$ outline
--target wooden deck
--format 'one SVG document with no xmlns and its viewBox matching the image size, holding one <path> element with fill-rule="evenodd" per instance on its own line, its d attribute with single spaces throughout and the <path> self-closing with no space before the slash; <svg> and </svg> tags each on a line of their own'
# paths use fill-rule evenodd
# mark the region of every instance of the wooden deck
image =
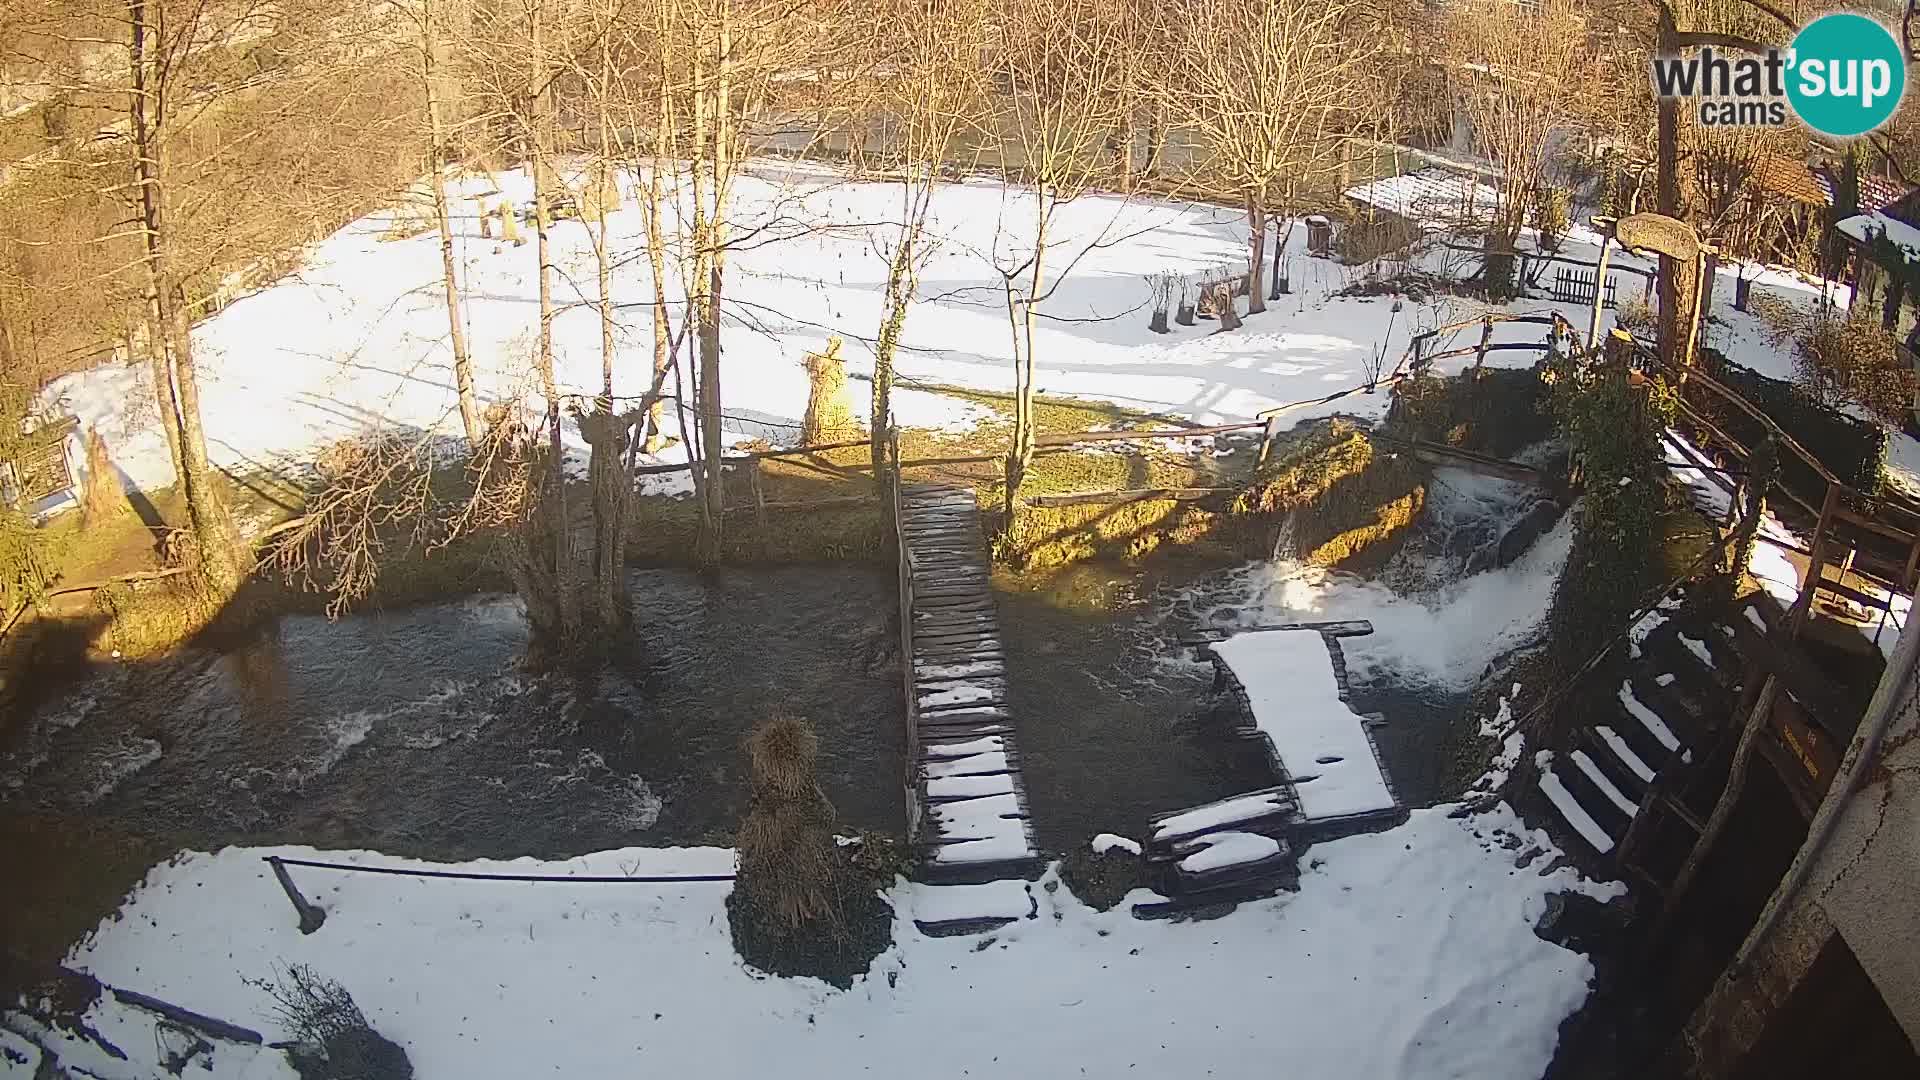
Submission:
<svg viewBox="0 0 1920 1080">
<path fill-rule="evenodd" d="M 908 774 L 906 778 L 909 833 L 924 854 L 920 877 L 933 882 L 981 882 L 1028 875 L 1039 866 L 1007 697 L 1007 680 L 984 539 L 972 490 L 942 484 L 900 484 L 897 498 L 903 662 L 907 700 Z"/>
<path fill-rule="evenodd" d="M 1208 905 L 1268 896 L 1297 878 L 1295 858 L 1309 844 L 1356 833 L 1389 828 L 1406 820 L 1407 812 L 1391 785 L 1364 716 L 1353 716 L 1393 805 L 1387 808 L 1315 818 L 1304 811 L 1295 775 L 1269 735 L 1258 727 L 1246 688 L 1213 646 L 1236 631 L 1207 632 L 1186 641 L 1216 663 L 1216 690 L 1227 690 L 1239 701 L 1242 720 L 1232 731 L 1262 745 L 1277 785 L 1155 817 L 1142 854 L 1156 888 L 1169 900 L 1134 906 L 1136 916 L 1157 918 Z M 1326 648 L 1331 675 L 1343 703 L 1348 697 L 1346 664 L 1337 639 L 1372 633 L 1372 626 L 1363 620 L 1273 624 L 1241 629 L 1237 632 L 1314 631 Z M 1195 859 L 1212 844 L 1222 844 L 1217 852 Z"/>
</svg>

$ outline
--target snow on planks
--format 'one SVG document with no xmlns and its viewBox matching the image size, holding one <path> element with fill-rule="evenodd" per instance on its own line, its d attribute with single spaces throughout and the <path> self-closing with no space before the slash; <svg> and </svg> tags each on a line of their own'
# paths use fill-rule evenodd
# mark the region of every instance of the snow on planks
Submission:
<svg viewBox="0 0 1920 1080">
<path fill-rule="evenodd" d="M 1212 652 L 1233 676 L 1257 730 L 1270 745 L 1271 755 L 1295 795 L 1302 820 L 1307 823 L 1390 818 L 1404 814 L 1361 718 L 1346 705 L 1343 664 L 1338 662 L 1337 646 L 1312 629 L 1242 632 L 1210 646 Z"/>
<path fill-rule="evenodd" d="M 920 874 L 929 881 L 978 883 L 1026 876 L 1038 863 L 1007 700 L 1007 680 L 983 538 L 973 494 L 967 489 L 934 484 L 905 484 L 900 493 L 900 536 L 911 601 L 906 612 L 911 638 L 913 746 L 917 747 L 910 793 L 914 806 L 910 815 L 928 852 Z M 958 902 L 923 922 L 923 929 L 1005 917 L 1000 911 L 965 912 Z M 989 893 L 962 891 L 944 894 L 950 902 Z"/>
</svg>

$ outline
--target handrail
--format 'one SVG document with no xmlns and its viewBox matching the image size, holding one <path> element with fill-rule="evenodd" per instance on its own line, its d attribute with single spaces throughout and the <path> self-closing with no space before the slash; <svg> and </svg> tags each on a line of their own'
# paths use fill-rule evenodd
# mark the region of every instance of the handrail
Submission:
<svg viewBox="0 0 1920 1080">
<path fill-rule="evenodd" d="M 1908 551 L 1907 568 L 1900 582 L 1884 581 L 1889 586 L 1886 602 L 1875 604 L 1890 613 L 1892 594 L 1902 591 L 1911 594 L 1915 588 L 1913 567 L 1920 564 L 1920 535 L 1849 509 L 1848 499 L 1873 507 L 1878 502 L 1840 479 L 1827 466 L 1743 395 L 1694 366 L 1679 372 L 1646 343 L 1635 340 L 1633 352 L 1643 368 L 1651 364 L 1683 377 L 1686 383 L 1703 387 L 1755 421 L 1777 444 L 1786 448 L 1822 479 L 1826 487 L 1822 507 L 1817 508 L 1783 484 L 1777 489 L 1817 521 L 1806 553 L 1810 562 L 1790 613 L 1791 636 L 1796 636 L 1810 613 L 1814 598 L 1822 589 L 1842 596 L 1858 593 L 1840 581 L 1829 581 L 1824 574 L 1828 537 L 1837 524 L 1845 524 L 1904 545 Z M 1743 463 L 1749 462 L 1753 453 L 1682 398 L 1676 398 L 1677 409 Z M 1871 579 L 1879 577 L 1853 565 L 1853 571 Z"/>
<path fill-rule="evenodd" d="M 907 812 L 907 836 L 910 842 L 918 835 L 920 810 L 916 781 L 920 754 L 917 694 L 913 650 L 914 569 L 911 551 L 904 528 L 902 510 L 903 463 L 901 457 L 898 426 L 890 418 L 887 479 L 897 553 L 898 588 L 900 599 L 900 640 L 899 653 L 905 706 L 906 748 L 903 782 Z"/>
</svg>

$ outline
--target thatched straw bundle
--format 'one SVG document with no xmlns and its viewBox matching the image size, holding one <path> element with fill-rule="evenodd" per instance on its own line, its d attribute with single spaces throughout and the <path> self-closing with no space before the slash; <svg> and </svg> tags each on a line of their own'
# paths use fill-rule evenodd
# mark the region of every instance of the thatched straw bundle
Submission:
<svg viewBox="0 0 1920 1080">
<path fill-rule="evenodd" d="M 817 740 L 809 725 L 799 718 L 777 714 L 757 727 L 745 740 L 750 776 L 750 804 L 737 839 L 738 874 L 735 895 L 748 905 L 762 931 L 776 938 L 788 936 L 807 924 L 832 927 L 840 926 L 841 864 L 834 837 L 837 816 L 816 781 Z"/>
</svg>

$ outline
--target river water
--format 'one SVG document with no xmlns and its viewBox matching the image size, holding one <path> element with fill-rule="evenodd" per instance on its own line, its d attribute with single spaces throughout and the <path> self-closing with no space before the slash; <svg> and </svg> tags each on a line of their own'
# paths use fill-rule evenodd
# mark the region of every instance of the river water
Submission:
<svg viewBox="0 0 1920 1080">
<path fill-rule="evenodd" d="M 521 670 L 526 625 L 512 596 L 487 595 L 335 620 L 292 615 L 228 652 L 190 652 L 155 663 L 103 665 L 57 693 L 0 744 L 0 811 L 132 825 L 201 849 L 232 843 L 298 843 L 440 859 L 567 855 L 622 846 L 728 842 L 747 795 L 739 739 L 756 721 L 781 709 L 811 719 L 819 736 L 821 782 L 846 827 L 900 831 L 903 740 L 893 573 L 884 567 L 843 563 L 730 569 L 716 575 L 655 569 L 633 573 L 634 629 L 603 668 L 532 676 Z M 1054 853 L 1077 847 L 1098 831 L 1139 834 L 1148 816 L 1272 783 L 1256 745 L 1229 735 L 1235 704 L 1211 689 L 1211 668 L 1179 646 L 1193 631 L 1295 619 L 1372 619 L 1376 635 L 1346 641 L 1356 711 L 1386 714 L 1382 753 L 1404 800 L 1420 805 L 1452 794 L 1442 745 L 1461 727 L 1467 695 L 1492 662 L 1526 639 L 1544 611 L 1567 543 L 1564 523 L 1512 568 L 1461 576 L 1461 570 L 1529 501 L 1525 493 L 1456 475 L 1453 490 L 1436 484 L 1427 519 L 1382 583 L 1322 572 L 1284 559 L 1232 568 L 1158 560 L 1145 565 L 1082 565 L 1044 576 L 996 572 L 1014 710 L 1038 838 Z"/>
<path fill-rule="evenodd" d="M 821 740 L 821 781 L 848 827 L 898 829 L 904 815 L 892 573 L 866 565 L 831 564 L 724 572 L 711 578 L 672 569 L 634 573 L 635 630 L 602 670 L 530 676 L 520 669 L 527 629 L 512 596 L 483 595 L 386 614 L 284 617 L 260 637 L 222 654 L 192 652 L 159 663 L 104 666 L 44 705 L 0 755 L 0 808 L 133 821 L 210 847 L 225 843 L 293 842 L 443 858 L 564 855 L 627 845 L 727 842 L 746 798 L 740 737 L 759 719 L 781 708 L 812 719 Z"/>
</svg>

